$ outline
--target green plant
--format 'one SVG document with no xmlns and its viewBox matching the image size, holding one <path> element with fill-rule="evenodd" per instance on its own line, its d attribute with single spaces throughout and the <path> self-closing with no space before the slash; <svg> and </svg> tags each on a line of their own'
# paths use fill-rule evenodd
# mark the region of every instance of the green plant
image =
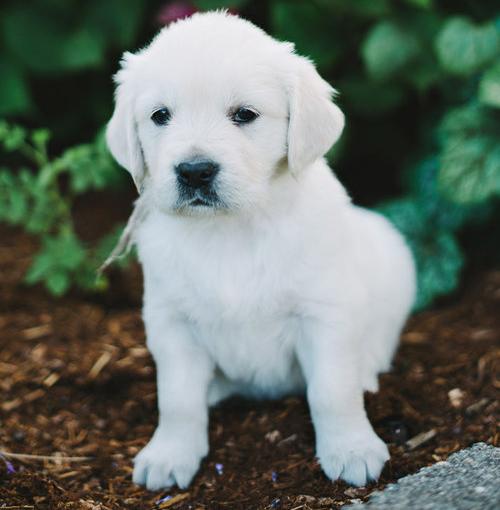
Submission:
<svg viewBox="0 0 500 510">
<path fill-rule="evenodd" d="M 366 197 L 405 234 L 417 260 L 419 283 L 418 308 L 429 305 L 436 297 L 456 289 L 466 259 L 461 242 L 464 232 L 500 214 L 500 20 L 495 0 L 443 2 L 435 0 L 291 0 L 185 0 L 176 3 L 178 12 L 228 7 L 259 20 L 274 37 L 295 42 L 298 52 L 311 57 L 318 64 L 320 71 L 340 92 L 339 100 L 347 118 L 345 134 L 329 156 L 336 161 L 342 181 L 351 178 L 350 192 L 366 191 L 365 179 L 390 167 L 382 176 L 384 188 L 395 181 L 403 181 L 404 192 L 395 198 L 378 191 Z M 35 0 L 30 4 L 8 1 L 0 7 L 3 46 L 0 50 L 0 95 L 3 99 L 3 113 L 34 112 L 29 77 L 53 79 L 59 73 L 64 73 L 60 80 L 89 69 L 107 81 L 116 67 L 106 66 L 106 51 L 137 48 L 154 33 L 140 34 L 146 13 L 140 0 L 87 1 L 77 17 L 71 16 L 77 1 Z M 70 149 L 52 162 L 46 156 L 47 133 L 40 130 L 29 135 L 20 128 L 4 126 L 1 137 L 5 150 L 21 152 L 30 161 L 30 170 L 3 169 L 0 176 L 0 219 L 22 226 L 42 237 L 42 250 L 27 278 L 31 281 L 44 280 L 52 291 L 64 292 L 72 282 L 87 288 L 96 288 L 93 273 L 96 262 L 95 249 L 84 246 L 74 233 L 71 220 L 71 198 L 87 190 L 113 186 L 115 170 L 99 137 L 95 143 Z M 109 113 L 111 92 L 100 84 L 72 110 L 73 119 L 85 119 L 89 103 L 104 104 L 94 118 L 96 130 Z M 61 136 L 67 125 L 57 116 L 50 128 Z M 67 265 L 53 263 L 65 249 L 69 254 Z M 62 191 L 60 174 L 68 178 L 68 191 Z M 157 0 L 153 8 L 168 7 L 169 1 Z M 30 35 L 24 40 L 17 27 L 24 26 Z M 53 60 L 41 56 L 54 54 Z"/>
<path fill-rule="evenodd" d="M 1 45 L 0 50 L 0 72 L 2 76 L 0 83 L 0 115 L 27 113 L 32 112 L 35 107 L 32 93 L 29 82 L 32 77 L 50 77 L 66 73 L 75 73 L 99 68 L 103 66 L 107 52 L 114 48 L 124 48 L 133 44 L 143 17 L 145 3 L 140 0 L 90 0 L 82 3 L 77 0 L 67 0 L 63 2 L 55 0 L 32 0 L 28 2 L 5 1 L 0 8 Z"/>
<path fill-rule="evenodd" d="M 51 160 L 48 155 L 47 146 L 50 136 L 48 130 L 36 130 L 31 133 L 22 128 L 2 121 L 0 125 L 0 145 L 5 151 L 23 159 L 31 168 L 21 167 L 16 173 L 7 168 L 0 168 L 0 221 L 19 226 L 40 238 L 41 247 L 26 275 L 26 283 L 43 282 L 49 291 L 55 295 L 62 295 L 74 284 L 88 290 L 98 290 L 106 287 L 107 281 L 105 275 L 96 276 L 96 270 L 105 258 L 110 247 L 119 235 L 119 229 L 103 239 L 95 246 L 87 246 L 76 236 L 72 216 L 72 205 L 76 196 L 91 190 L 100 190 L 117 184 L 122 173 L 114 163 L 106 149 L 102 135 L 98 136 L 94 142 L 68 149 L 59 157 Z"/>
<path fill-rule="evenodd" d="M 429 149 L 422 151 L 420 162 L 414 169 L 407 196 L 382 205 L 379 210 L 387 215 L 406 236 L 415 256 L 419 278 L 419 293 L 416 307 L 421 308 L 430 304 L 436 296 L 450 292 L 457 286 L 464 261 L 464 256 L 457 240 L 457 234 L 465 225 L 483 220 L 494 212 L 500 193 L 500 105 L 498 68 L 500 61 L 500 25 L 492 21 L 477 25 L 466 17 L 452 17 L 442 21 L 435 33 L 434 45 L 436 53 L 435 72 L 430 75 L 440 77 L 444 93 L 451 103 L 443 112 L 436 128 L 430 128 L 432 135 Z M 393 65 L 388 75 L 384 60 L 372 46 L 371 52 L 364 52 L 364 60 L 368 71 L 378 80 L 382 74 L 386 79 L 396 72 Z M 406 54 L 406 58 L 393 56 L 392 62 L 402 62 L 400 72 L 410 61 L 417 71 L 422 64 L 413 48 L 399 41 L 399 50 Z M 368 35 L 365 46 L 370 47 L 376 28 Z M 380 52 L 385 53 L 390 45 L 387 40 L 385 45 L 380 41 Z M 418 89 L 420 83 L 413 81 L 412 85 Z M 408 72 L 399 78 L 406 79 Z M 395 38 L 390 32 L 385 36 Z"/>
</svg>

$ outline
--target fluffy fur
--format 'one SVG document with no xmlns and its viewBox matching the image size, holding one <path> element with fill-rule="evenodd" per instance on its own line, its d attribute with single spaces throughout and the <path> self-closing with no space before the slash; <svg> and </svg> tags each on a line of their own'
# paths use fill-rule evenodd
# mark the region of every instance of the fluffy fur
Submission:
<svg viewBox="0 0 500 510">
<path fill-rule="evenodd" d="M 316 453 L 326 475 L 333 480 L 340 478 L 358 486 L 377 478 L 389 455 L 386 446 L 373 430 L 364 411 L 363 390 L 377 391 L 377 374 L 388 369 L 403 325 L 414 300 L 415 280 L 413 260 L 402 237 L 382 216 L 352 205 L 347 194 L 322 157 L 340 135 L 344 120 L 340 110 L 331 100 L 333 89 L 320 77 L 310 61 L 295 54 L 291 44 L 276 41 L 249 22 L 222 12 L 195 15 L 162 30 L 147 48 L 135 54 L 125 54 L 117 79 L 116 108 L 107 130 L 109 148 L 119 163 L 129 170 L 141 194 L 140 202 L 147 213 L 136 229 L 135 238 L 144 272 L 144 317 L 148 346 L 157 364 L 159 424 L 149 444 L 136 456 L 133 480 L 152 489 L 189 485 L 208 449 L 208 407 L 233 394 L 275 398 L 292 393 L 306 393 L 316 434 Z M 194 205 L 182 199 L 174 169 L 179 163 L 196 157 L 210 158 L 221 166 L 213 187 L 220 201 L 214 206 Z M 248 125 L 234 125 L 229 113 L 240 106 L 252 106 L 260 116 Z M 172 117 L 166 126 L 156 126 L 150 115 L 160 107 L 168 107 Z"/>
</svg>

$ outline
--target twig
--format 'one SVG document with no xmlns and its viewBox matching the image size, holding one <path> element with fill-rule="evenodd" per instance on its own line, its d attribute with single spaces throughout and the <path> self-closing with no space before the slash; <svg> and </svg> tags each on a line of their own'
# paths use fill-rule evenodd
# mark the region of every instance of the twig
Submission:
<svg viewBox="0 0 500 510">
<path fill-rule="evenodd" d="M 24 509 L 29 510 L 33 510 L 36 508 L 32 505 L 17 505 L 13 506 L 1 506 L 0 509 L 3 510 L 19 510 Z"/>
<path fill-rule="evenodd" d="M 0 456 L 21 460 L 51 461 L 58 462 L 80 462 L 93 461 L 98 460 L 98 457 L 84 456 L 70 456 L 48 455 L 23 454 L 19 453 L 12 453 L 0 450 Z M 116 459 L 123 459 L 125 455 L 117 453 L 110 456 L 111 458 Z M 3 507 L 0 507 L 0 510 L 3 510 Z"/>
<path fill-rule="evenodd" d="M 11 453 L 4 451 L 0 451 L 0 456 L 8 457 L 20 460 L 31 460 L 50 461 L 63 462 L 61 461 L 74 462 L 82 462 L 86 461 L 95 460 L 95 457 L 82 457 L 75 456 L 73 457 L 69 456 L 47 455 L 24 454 L 16 453 Z"/>
<path fill-rule="evenodd" d="M 465 414 L 467 415 L 471 415 L 477 412 L 478 412 L 489 403 L 489 399 L 487 398 L 483 398 L 478 401 L 468 406 L 465 410 Z"/>
<path fill-rule="evenodd" d="M 156 508 L 161 509 L 163 510 L 172 506 L 183 500 L 187 499 L 190 495 L 189 493 L 181 493 L 183 494 L 178 494 L 160 503 Z"/>
<path fill-rule="evenodd" d="M 408 450 L 413 450 L 435 437 L 437 433 L 436 429 L 432 429 L 421 433 L 408 440 L 406 443 Z"/>
</svg>

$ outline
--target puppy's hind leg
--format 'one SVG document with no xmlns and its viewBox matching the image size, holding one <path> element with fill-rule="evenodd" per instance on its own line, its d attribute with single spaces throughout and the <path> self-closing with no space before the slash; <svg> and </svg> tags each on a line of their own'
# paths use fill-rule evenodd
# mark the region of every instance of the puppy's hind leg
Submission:
<svg viewBox="0 0 500 510">
<path fill-rule="evenodd" d="M 391 368 L 393 358 L 399 344 L 400 336 L 409 312 L 409 305 L 403 306 L 395 304 L 390 309 L 379 313 L 376 317 L 372 317 L 365 331 L 362 342 L 362 357 L 363 361 L 361 374 L 363 387 L 366 391 L 374 392 L 378 391 L 378 378 L 379 374 L 389 371 Z"/>
<path fill-rule="evenodd" d="M 395 333 L 393 324 L 379 323 L 377 326 L 368 328 L 363 339 L 361 378 L 363 389 L 373 393 L 377 392 L 379 388 L 378 379 L 379 374 L 387 371 L 390 369 L 393 356 L 398 344 L 400 332 L 400 327 Z"/>
</svg>

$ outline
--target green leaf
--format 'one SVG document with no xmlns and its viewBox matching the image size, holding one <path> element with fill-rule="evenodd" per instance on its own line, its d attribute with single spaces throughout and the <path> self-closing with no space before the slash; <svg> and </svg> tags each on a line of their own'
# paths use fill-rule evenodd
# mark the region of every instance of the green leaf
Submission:
<svg viewBox="0 0 500 510">
<path fill-rule="evenodd" d="M 121 181 L 122 173 L 110 155 L 103 141 L 103 137 L 100 133 L 93 144 L 84 144 L 68 149 L 61 157 L 58 163 L 69 172 L 70 180 L 70 184 L 72 191 L 79 194 L 92 189 L 101 189 L 112 184 L 116 184 Z"/>
<path fill-rule="evenodd" d="M 26 141 L 27 133 L 25 129 L 20 126 L 9 126 L 7 130 L 3 132 L 2 136 L 1 141 L 5 150 L 9 152 L 15 151 L 24 145 Z"/>
<path fill-rule="evenodd" d="M 431 304 L 434 299 L 438 296 L 448 294 L 457 288 L 462 268 L 464 264 L 464 258 L 461 250 L 456 240 L 452 234 L 443 231 L 438 233 L 426 243 L 424 242 L 416 248 L 417 256 L 416 255 L 418 276 L 418 294 L 415 309 L 421 309 Z"/>
<path fill-rule="evenodd" d="M 104 53 L 104 43 L 103 38 L 99 34 L 91 32 L 84 28 L 73 33 L 65 39 L 64 46 L 61 53 L 61 61 L 64 67 L 69 70 L 73 70 L 91 67 L 96 67 L 103 61 Z"/>
<path fill-rule="evenodd" d="M 489 217 L 492 211 L 490 204 L 458 204 L 450 200 L 443 194 L 438 185 L 439 165 L 439 157 L 437 155 L 420 161 L 410 172 L 410 188 L 416 204 L 428 223 L 435 228 L 447 231 L 455 231 L 468 224 L 475 224 L 483 222 Z"/>
<path fill-rule="evenodd" d="M 342 100 L 348 107 L 350 111 L 367 116 L 380 116 L 392 111 L 402 104 L 406 96 L 403 88 L 397 84 L 393 83 L 384 83 L 368 80 L 364 77 L 355 76 L 339 82 L 338 87 L 341 93 Z M 377 98 L 376 102 L 372 98 Z"/>
<path fill-rule="evenodd" d="M 413 253 L 417 267 L 418 287 L 417 299 L 415 305 L 415 309 L 420 309 L 429 305 L 437 296 L 446 294 L 455 289 L 458 284 L 460 274 L 464 261 L 462 253 L 452 233 L 437 228 L 429 222 L 425 213 L 418 202 L 411 198 L 405 198 L 389 202 L 379 206 L 378 210 L 388 218 L 404 235 Z"/>
<path fill-rule="evenodd" d="M 417 7 L 424 9 L 429 9 L 433 7 L 433 0 L 406 0 L 406 2 Z"/>
<path fill-rule="evenodd" d="M 468 18 L 464 17 L 453 17 L 447 21 L 438 35 L 435 45 L 438 58 L 443 68 L 448 72 L 459 75 L 469 75 L 479 70 L 497 56 L 500 48 L 500 38 L 499 33 L 493 22 L 477 25 Z"/>
<path fill-rule="evenodd" d="M 26 219 L 24 225 L 25 229 L 30 233 L 43 234 L 53 231 L 54 227 L 59 223 L 64 216 L 64 207 L 59 200 L 54 197 L 44 189 L 39 189 L 39 182 L 33 183 L 33 193 L 31 210 Z"/>
<path fill-rule="evenodd" d="M 45 2 L 17 2 L 2 10 L 1 27 L 7 49 L 16 59 L 31 71 L 39 73 L 55 73 L 65 70 L 76 70 L 95 66 L 102 62 L 104 50 L 104 32 L 94 29 L 93 25 L 84 25 L 82 19 L 74 16 L 73 12 L 77 7 L 69 3 L 63 6 Z"/>
<path fill-rule="evenodd" d="M 47 129 L 38 129 L 33 131 L 31 135 L 31 139 L 33 143 L 37 149 L 45 152 L 47 144 L 51 137 L 51 132 Z"/>
<path fill-rule="evenodd" d="M 51 254 L 43 251 L 43 248 L 35 257 L 25 277 L 26 283 L 32 284 L 36 283 L 49 276 L 51 271 L 53 268 L 53 263 Z"/>
<path fill-rule="evenodd" d="M 69 288 L 71 284 L 69 276 L 67 273 L 60 271 L 55 271 L 47 276 L 45 283 L 47 288 L 52 294 L 56 296 L 60 296 L 64 294 Z"/>
<path fill-rule="evenodd" d="M 405 74 L 405 78 L 409 81 L 418 92 L 426 92 L 431 87 L 439 83 L 443 78 L 443 72 L 435 62 L 426 55 L 414 63 L 411 67 L 411 71 Z"/>
<path fill-rule="evenodd" d="M 354 2 L 351 0 L 315 0 L 315 3 L 321 6 L 324 10 L 323 14 L 347 18 L 374 19 L 386 17 L 390 15 L 392 8 L 390 4 L 390 0 L 357 0 Z"/>
<path fill-rule="evenodd" d="M 45 10 L 40 4 L 29 5 L 25 2 L 13 3 L 2 12 L 2 30 L 7 48 L 21 63 L 33 71 L 40 72 L 50 72 L 57 71 L 63 68 L 61 54 L 65 44 L 67 22 L 56 9 L 45 6 Z"/>
<path fill-rule="evenodd" d="M 19 67 L 4 58 L 0 57 L 0 88 L 0 115 L 8 115 L 24 113 L 28 111 L 31 107 L 31 102 L 30 93 L 24 75 Z"/>
<path fill-rule="evenodd" d="M 144 12 L 147 6 L 143 0 L 107 0 L 105 1 L 98 1 L 86 2 L 83 17 L 83 26 L 87 27 L 95 35 L 105 37 L 107 42 L 111 43 L 119 48 L 128 48 L 137 43 L 136 39 L 138 31 L 144 18 Z"/>
<path fill-rule="evenodd" d="M 490 107 L 500 108 L 500 60 L 497 63 L 485 72 L 480 81 L 478 94 L 480 102 Z"/>
<path fill-rule="evenodd" d="M 365 66 L 371 77 L 376 80 L 384 80 L 393 76 L 414 60 L 420 51 L 419 43 L 415 36 L 406 29 L 390 21 L 384 21 L 378 23 L 370 30 L 363 43 L 361 51 Z"/>
<path fill-rule="evenodd" d="M 488 130 L 490 122 L 488 117 L 485 113 L 484 109 L 474 105 L 467 105 L 463 107 L 453 109 L 447 112 L 443 118 L 439 127 L 439 132 L 440 138 L 444 141 L 450 137 L 458 137 L 468 138 L 482 134 L 484 130 Z"/>
<path fill-rule="evenodd" d="M 497 139 L 481 136 L 465 139 L 461 137 L 450 138 L 446 143 L 440 158 L 439 185 L 442 192 L 451 200 L 460 204 L 473 204 L 482 202 L 495 195 L 500 195 L 500 146 Z"/>
<path fill-rule="evenodd" d="M 336 62 L 340 53 L 338 43 L 333 35 L 336 31 L 335 18 L 324 15 L 324 11 L 318 8 L 314 3 L 290 2 L 283 0 L 276 0 L 271 7 L 271 17 L 274 35 L 279 39 L 293 42 L 299 54 L 312 58 L 318 66 L 327 68 Z"/>
<path fill-rule="evenodd" d="M 249 0 L 195 0 L 194 5 L 198 8 L 202 10 L 211 10 L 223 8 L 233 8 L 238 9 L 243 7 Z"/>
<path fill-rule="evenodd" d="M 43 239 L 42 248 L 34 259 L 32 264 L 25 277 L 25 281 L 31 284 L 43 281 L 49 291 L 58 296 L 67 291 L 78 272 L 84 263 L 86 258 L 86 253 L 84 248 L 72 230 L 67 226 L 55 236 L 47 236 Z"/>
</svg>

